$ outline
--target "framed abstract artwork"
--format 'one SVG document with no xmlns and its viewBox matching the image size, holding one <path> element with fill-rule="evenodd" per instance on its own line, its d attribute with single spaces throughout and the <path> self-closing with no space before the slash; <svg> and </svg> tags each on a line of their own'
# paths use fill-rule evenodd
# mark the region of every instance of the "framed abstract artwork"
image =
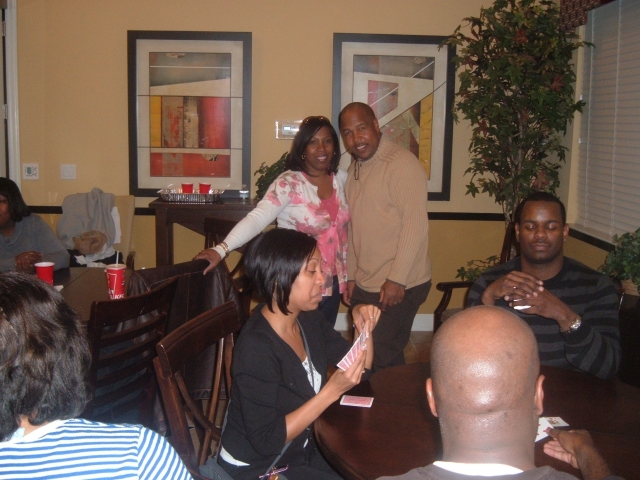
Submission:
<svg viewBox="0 0 640 480">
<path fill-rule="evenodd" d="M 371 106 L 377 116 L 380 128 L 385 137 L 413 152 L 425 168 L 428 178 L 429 200 L 448 202 L 450 195 L 452 142 L 453 123 L 452 108 L 454 95 L 455 69 L 450 60 L 455 52 L 453 47 L 439 46 L 446 37 L 434 36 L 334 33 L 332 122 L 338 128 L 338 116 L 342 108 L 353 101 L 362 102 Z M 341 143 L 343 154 L 341 164 L 346 167 L 351 163 L 351 157 Z"/>
<path fill-rule="evenodd" d="M 131 195 L 148 197 L 158 196 L 158 189 L 188 183 L 209 182 L 214 189 L 225 189 L 224 197 L 237 196 L 236 191 L 250 183 L 251 151 L 251 67 L 252 33 L 234 32 L 128 31 L 129 166 Z"/>
</svg>

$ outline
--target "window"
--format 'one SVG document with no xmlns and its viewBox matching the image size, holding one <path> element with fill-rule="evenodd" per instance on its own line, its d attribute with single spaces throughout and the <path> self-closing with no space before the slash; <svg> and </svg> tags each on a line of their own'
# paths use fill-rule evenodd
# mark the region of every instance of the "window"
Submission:
<svg viewBox="0 0 640 480">
<path fill-rule="evenodd" d="M 640 3 L 636 0 L 620 0 L 591 11 L 585 30 L 585 40 L 593 43 L 595 48 L 585 48 L 584 79 L 582 97 L 587 104 L 582 115 L 579 155 L 578 216 L 577 224 L 596 236 L 609 241 L 614 234 L 637 230 L 640 225 Z"/>
</svg>

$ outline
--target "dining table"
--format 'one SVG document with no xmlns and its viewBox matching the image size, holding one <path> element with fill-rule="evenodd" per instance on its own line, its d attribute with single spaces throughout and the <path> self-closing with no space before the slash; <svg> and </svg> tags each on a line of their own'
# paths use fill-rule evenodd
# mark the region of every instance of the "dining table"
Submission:
<svg viewBox="0 0 640 480">
<path fill-rule="evenodd" d="M 345 406 L 334 402 L 314 423 L 315 438 L 325 457 L 344 478 L 351 480 L 372 480 L 384 475 L 399 475 L 417 467 L 427 465 L 442 458 L 442 445 L 438 420 L 429 410 L 425 386 L 430 373 L 430 363 L 415 363 L 381 370 L 372 375 L 369 381 L 362 382 L 346 394 L 373 397 L 371 408 Z M 569 424 L 568 428 L 589 430 L 598 450 L 617 475 L 627 479 L 640 479 L 640 389 L 617 380 L 604 380 L 586 373 L 542 365 L 544 397 L 544 416 L 560 417 Z M 568 464 L 550 457 L 543 452 L 543 444 L 549 441 L 548 437 L 535 443 L 535 465 L 540 466 L 547 465 L 581 478 L 579 471 Z"/>
<path fill-rule="evenodd" d="M 90 318 L 91 308 L 93 301 L 102 301 L 109 300 L 106 277 L 104 268 L 71 267 L 58 270 L 54 272 L 54 286 L 62 287 L 60 292 L 67 303 L 80 317 L 84 323 L 88 322 Z M 128 282 L 130 276 L 132 271 L 128 268 L 125 273 L 125 282 Z"/>
</svg>

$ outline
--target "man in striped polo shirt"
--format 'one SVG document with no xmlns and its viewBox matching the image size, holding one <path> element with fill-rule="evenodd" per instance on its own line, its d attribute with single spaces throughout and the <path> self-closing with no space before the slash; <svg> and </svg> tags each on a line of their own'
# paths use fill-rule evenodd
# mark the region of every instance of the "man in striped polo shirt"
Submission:
<svg viewBox="0 0 640 480">
<path fill-rule="evenodd" d="M 605 276 L 563 254 L 563 245 L 569 234 L 564 205 L 557 197 L 544 192 L 535 192 L 523 200 L 516 211 L 516 237 L 520 244 L 520 256 L 487 271 L 480 276 L 471 288 L 468 299 L 468 305 L 495 305 L 512 311 L 529 324 L 537 339 L 541 364 L 575 369 L 591 373 L 601 378 L 612 378 L 617 372 L 621 355 L 618 321 L 618 297 L 613 283 Z"/>
</svg>

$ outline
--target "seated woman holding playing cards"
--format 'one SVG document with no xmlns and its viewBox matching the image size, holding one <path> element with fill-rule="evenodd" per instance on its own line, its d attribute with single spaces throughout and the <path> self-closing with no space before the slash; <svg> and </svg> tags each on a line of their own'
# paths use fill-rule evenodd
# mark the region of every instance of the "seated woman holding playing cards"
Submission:
<svg viewBox="0 0 640 480">
<path fill-rule="evenodd" d="M 317 308 L 322 298 L 323 274 L 321 268 L 322 261 L 315 239 L 303 233 L 286 229 L 274 229 L 258 236 L 245 254 L 246 271 L 256 290 L 268 302 L 258 306 L 242 330 L 234 350 L 232 392 L 221 443 L 219 463 L 234 479 L 254 480 L 277 467 L 288 465 L 288 469 L 281 473 L 289 480 L 340 479 L 320 454 L 313 439 L 311 424 L 329 406 L 370 373 L 373 357 L 373 343 L 370 335 L 380 317 L 380 310 L 372 305 L 360 305 L 353 309 L 356 338 L 353 349 L 360 349 L 359 355 L 351 355 L 344 361 L 351 364 L 345 370 L 339 369 L 327 380 L 327 365 L 337 365 L 350 350 L 352 346 L 326 322 Z"/>
</svg>

